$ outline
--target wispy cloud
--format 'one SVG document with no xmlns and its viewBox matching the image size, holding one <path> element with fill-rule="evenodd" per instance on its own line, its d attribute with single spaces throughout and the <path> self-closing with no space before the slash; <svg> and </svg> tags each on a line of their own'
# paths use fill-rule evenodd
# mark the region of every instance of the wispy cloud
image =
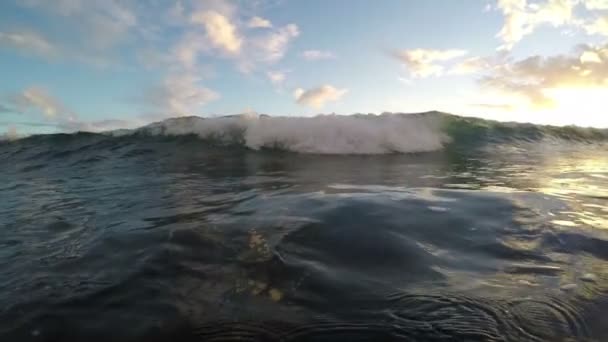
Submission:
<svg viewBox="0 0 608 342">
<path fill-rule="evenodd" d="M 49 14 L 62 17 L 62 21 L 69 25 L 69 27 L 77 27 L 80 34 L 85 37 L 86 47 L 92 48 L 98 50 L 106 49 L 123 40 L 129 34 L 131 30 L 138 27 L 138 21 L 134 10 L 127 5 L 133 5 L 122 1 L 114 0 L 101 1 L 99 0 L 65 0 L 57 1 L 35 0 L 26 0 L 19 3 L 24 7 L 41 10 Z"/>
<path fill-rule="evenodd" d="M 272 84 L 277 85 L 281 85 L 286 79 L 287 73 L 284 71 L 268 71 L 267 74 L 268 79 L 270 80 Z"/>
<path fill-rule="evenodd" d="M 194 74 L 185 73 L 181 74 L 169 74 L 160 84 L 147 89 L 141 98 L 141 103 L 148 109 L 147 115 L 156 118 L 191 115 L 200 114 L 201 107 L 210 102 L 219 98 L 220 96 L 217 92 L 205 87 L 201 83 L 202 79 Z"/>
<path fill-rule="evenodd" d="M 464 75 L 473 74 L 485 71 L 492 67 L 492 62 L 487 58 L 476 56 L 466 59 L 453 66 L 449 71 L 450 74 L 457 75 Z"/>
<path fill-rule="evenodd" d="M 291 41 L 300 35 L 300 30 L 296 24 L 289 24 L 282 27 L 277 28 L 264 35 L 254 36 L 249 39 L 247 43 L 247 51 L 244 51 L 239 61 L 239 68 L 241 71 L 248 72 L 254 69 L 258 63 L 267 64 L 273 64 L 283 59 Z"/>
<path fill-rule="evenodd" d="M 17 50 L 28 54 L 32 54 L 46 58 L 54 58 L 58 57 L 59 53 L 58 49 L 44 37 L 32 31 L 14 31 L 10 32 L 0 32 L 0 47 L 3 47 Z"/>
<path fill-rule="evenodd" d="M 63 121 L 70 121 L 74 120 L 76 116 L 74 112 L 70 110 L 62 103 L 50 95 L 44 88 L 38 87 L 30 87 L 20 93 L 12 95 L 8 99 L 8 101 L 12 107 L 22 113 L 26 113 L 39 114 L 48 119 Z"/>
<path fill-rule="evenodd" d="M 33 86 L 14 94 L 5 95 L 1 99 L 3 103 L 0 106 L 10 112 L 27 116 L 33 119 L 42 119 L 43 121 L 35 123 L 19 123 L 28 126 L 48 126 L 55 127 L 63 131 L 96 131 L 128 127 L 132 127 L 137 123 L 133 120 L 107 119 L 96 121 L 88 121 L 80 119 L 79 115 L 72 110 L 61 101 L 53 96 L 45 89 L 41 87 Z"/>
<path fill-rule="evenodd" d="M 293 94 L 295 99 L 298 104 L 305 105 L 314 108 L 319 108 L 324 107 L 326 103 L 340 100 L 348 91 L 347 89 L 338 89 L 331 85 L 322 85 L 322 86 L 315 88 L 307 90 L 300 88 L 296 89 Z"/>
<path fill-rule="evenodd" d="M 454 59 L 464 56 L 468 53 L 466 50 L 456 49 L 439 50 L 433 49 L 412 49 L 410 50 L 406 50 L 394 51 L 392 55 L 406 66 L 412 77 L 417 78 L 424 78 L 434 76 L 439 76 L 444 73 L 445 63 Z"/>
<path fill-rule="evenodd" d="M 139 23 L 136 13 L 137 5 L 133 2 L 127 2 L 115 0 L 62 0 L 56 1 L 34 0 L 14 1 L 23 9 L 37 14 L 46 17 L 51 24 L 52 29 L 43 31 L 34 27 L 18 27 L 0 32 L 0 46 L 42 58 L 55 61 L 70 61 L 102 67 L 118 64 L 120 53 L 114 49 L 136 38 L 142 39 L 148 27 Z"/>
<path fill-rule="evenodd" d="M 333 52 L 329 51 L 317 50 L 307 50 L 302 52 L 302 57 L 307 60 L 312 61 L 331 59 L 335 59 L 337 57 L 336 56 Z"/>
</svg>

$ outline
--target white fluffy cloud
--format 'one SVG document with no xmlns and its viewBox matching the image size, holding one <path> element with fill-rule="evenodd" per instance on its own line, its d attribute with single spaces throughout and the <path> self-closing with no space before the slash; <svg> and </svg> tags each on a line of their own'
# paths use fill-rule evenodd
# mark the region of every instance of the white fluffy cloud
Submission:
<svg viewBox="0 0 608 342">
<path fill-rule="evenodd" d="M 411 50 L 403 50 L 394 52 L 393 56 L 403 63 L 407 68 L 412 77 L 417 78 L 424 78 L 432 76 L 439 76 L 443 74 L 445 67 L 445 63 L 457 58 L 461 57 L 467 54 L 467 51 L 458 49 L 437 50 L 433 49 L 413 49 Z"/>
<path fill-rule="evenodd" d="M 497 7 L 503 13 L 505 20 L 502 28 L 497 36 L 503 41 L 502 49 L 510 49 L 525 36 L 530 34 L 538 27 L 544 24 L 548 24 L 556 27 L 570 23 L 574 21 L 573 11 L 579 0 L 548 0 L 538 3 L 530 3 L 526 0 L 498 0 Z"/>
<path fill-rule="evenodd" d="M 232 59 L 240 71 L 248 73 L 257 69 L 262 65 L 269 65 L 277 62 L 284 57 L 292 40 L 300 35 L 299 27 L 295 23 L 276 27 L 268 20 L 257 16 L 243 22 L 241 11 L 236 7 L 223 8 L 207 4 L 201 9 L 195 11 L 191 19 L 193 23 L 202 27 L 202 32 L 195 27 L 189 29 L 185 35 L 184 42 L 181 47 L 181 55 L 192 60 L 202 51 L 214 57 Z M 220 51 L 218 56 L 214 51 Z M 259 28 L 266 28 L 260 31 Z M 213 50 L 208 49 L 213 46 Z"/>
<path fill-rule="evenodd" d="M 321 108 L 328 102 L 338 101 L 341 97 L 345 95 L 348 91 L 347 89 L 338 89 L 333 86 L 329 85 L 323 85 L 316 88 L 305 90 L 301 88 L 296 89 L 293 94 L 295 99 L 298 104 L 305 105 L 314 108 Z"/>
<path fill-rule="evenodd" d="M 224 52 L 230 54 L 236 54 L 240 52 L 243 41 L 239 34 L 235 25 L 231 22 L 229 18 L 215 11 L 206 11 L 199 13 L 195 13 L 192 17 L 192 21 L 203 25 L 206 31 L 208 41 L 215 47 Z"/>
<path fill-rule="evenodd" d="M 592 20 L 585 23 L 583 27 L 587 33 L 592 35 L 595 34 L 606 36 L 608 36 L 608 15 L 606 16 L 600 17 Z"/>
<path fill-rule="evenodd" d="M 253 17 L 248 21 L 247 26 L 250 28 L 270 28 L 273 26 L 271 22 L 269 20 L 256 16 L 254 17 Z"/>
<path fill-rule="evenodd" d="M 582 29 L 589 35 L 608 35 L 608 16 L 603 11 L 608 10 L 608 0 L 545 0 L 541 1 L 519 0 L 498 0 L 496 8 L 504 15 L 504 24 L 496 36 L 504 42 L 499 48 L 505 50 L 509 50 L 526 36 L 531 34 L 539 27 L 546 25 L 554 27 L 566 27 L 576 29 Z"/>
<path fill-rule="evenodd" d="M 308 60 L 312 61 L 328 59 L 334 59 L 336 58 L 335 54 L 330 51 L 316 50 L 307 50 L 303 52 L 302 53 L 302 57 Z"/>
</svg>

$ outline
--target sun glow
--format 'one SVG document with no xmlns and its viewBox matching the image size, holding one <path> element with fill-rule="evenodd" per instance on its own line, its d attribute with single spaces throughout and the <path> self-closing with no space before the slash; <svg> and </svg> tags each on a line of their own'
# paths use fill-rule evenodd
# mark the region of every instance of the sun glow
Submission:
<svg viewBox="0 0 608 342">
<path fill-rule="evenodd" d="M 573 124 L 581 126 L 608 127 L 608 88 L 563 87 L 559 88 L 544 89 L 543 94 L 549 98 L 553 103 L 549 108 L 538 110 L 538 115 L 542 115 L 546 119 L 548 123 L 562 125 Z"/>
</svg>

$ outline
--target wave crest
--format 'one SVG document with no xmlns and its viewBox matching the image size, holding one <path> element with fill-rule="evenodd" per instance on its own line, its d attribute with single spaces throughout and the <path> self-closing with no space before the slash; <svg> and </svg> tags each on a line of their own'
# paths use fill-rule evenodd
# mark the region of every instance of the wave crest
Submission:
<svg viewBox="0 0 608 342">
<path fill-rule="evenodd" d="M 250 114 L 237 116 L 214 118 L 184 117 L 157 122 L 132 131 L 113 132 L 114 135 L 136 134 L 173 136 L 182 135 L 195 135 L 203 139 L 211 140 L 217 143 L 242 145 L 255 150 L 270 148 L 302 153 L 331 154 L 373 154 L 427 152 L 438 150 L 450 139 L 442 132 L 440 122 L 435 117 L 419 115 L 353 115 L 349 116 L 331 115 L 323 115 L 312 117 L 274 117 Z"/>
</svg>

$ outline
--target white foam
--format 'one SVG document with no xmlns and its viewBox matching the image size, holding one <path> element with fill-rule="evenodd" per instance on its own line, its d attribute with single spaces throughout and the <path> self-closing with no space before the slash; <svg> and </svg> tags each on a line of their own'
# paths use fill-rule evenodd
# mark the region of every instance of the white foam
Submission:
<svg viewBox="0 0 608 342">
<path fill-rule="evenodd" d="M 439 150 L 448 139 L 446 135 L 441 132 L 437 118 L 426 115 L 387 114 L 377 115 L 353 115 L 349 116 L 331 115 L 321 115 L 313 117 L 273 117 L 249 114 L 229 117 L 213 118 L 186 117 L 167 120 L 149 125 L 134 131 L 154 135 L 178 135 L 195 134 L 202 138 L 215 140 L 226 143 L 241 143 L 254 150 L 265 148 L 279 148 L 295 152 L 323 154 L 372 154 L 424 152 Z"/>
<path fill-rule="evenodd" d="M 23 137 L 17 130 L 15 126 L 11 126 L 7 129 L 6 133 L 0 134 L 0 141 L 11 141 L 16 140 Z"/>
</svg>

